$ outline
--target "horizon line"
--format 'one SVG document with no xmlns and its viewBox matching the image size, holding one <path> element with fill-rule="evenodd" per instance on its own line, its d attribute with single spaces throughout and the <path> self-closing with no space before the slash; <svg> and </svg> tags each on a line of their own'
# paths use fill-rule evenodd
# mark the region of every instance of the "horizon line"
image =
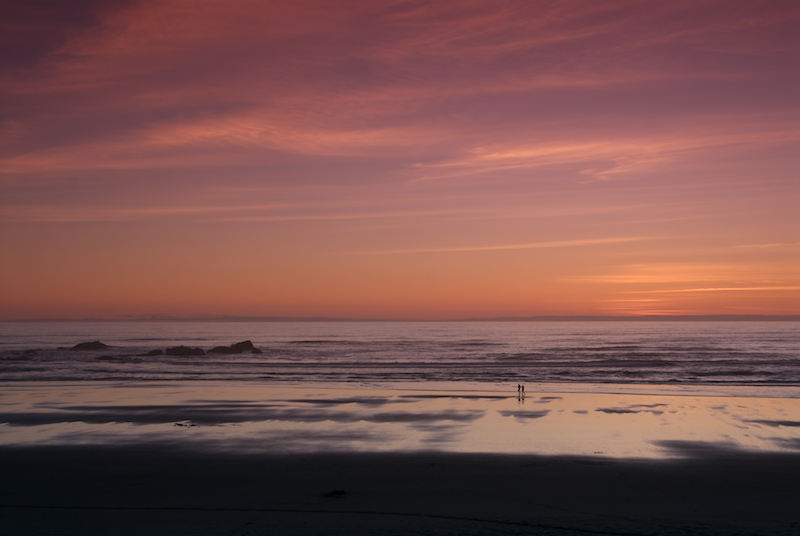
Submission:
<svg viewBox="0 0 800 536">
<path fill-rule="evenodd" d="M 667 315 L 649 314 L 647 315 L 538 315 L 522 317 L 484 317 L 437 319 L 364 318 L 314 317 L 241 316 L 208 316 L 198 317 L 164 316 L 112 317 L 104 318 L 45 318 L 23 319 L 0 319 L 0 323 L 21 322 L 516 322 L 543 322 L 562 321 L 566 322 L 585 321 L 800 321 L 800 314 L 788 315 L 742 314 L 688 315 Z"/>
</svg>

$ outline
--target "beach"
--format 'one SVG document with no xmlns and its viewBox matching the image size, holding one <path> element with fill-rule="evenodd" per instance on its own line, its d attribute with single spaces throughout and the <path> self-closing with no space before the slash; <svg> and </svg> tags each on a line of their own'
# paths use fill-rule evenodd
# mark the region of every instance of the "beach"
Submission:
<svg viewBox="0 0 800 536">
<path fill-rule="evenodd" d="M 773 397 L 751 389 L 677 388 L 651 386 L 557 389 L 564 386 L 539 386 L 522 397 L 502 390 L 394 389 L 154 382 L 131 384 L 5 384 L 2 397 L 0 518 L 7 534 L 792 534 L 798 532 L 800 487 L 800 415 L 796 388 L 772 389 Z"/>
<path fill-rule="evenodd" d="M 2 522 L 6 534 L 542 534 L 797 534 L 797 494 L 800 460 L 792 455 L 747 455 L 709 450 L 686 459 L 661 462 L 570 457 L 437 454 L 354 454 L 270 456 L 199 453 L 165 448 L 101 448 L 85 446 L 64 448 L 2 449 L 3 465 Z"/>
<path fill-rule="evenodd" d="M 797 360 L 800 338 L 792 323 L 315 323 L 4 323 L 0 347 L 0 528 L 3 534 L 327 535 L 348 534 L 666 534 L 797 534 L 800 517 L 800 394 Z M 193 355 L 171 355 L 175 349 L 190 349 Z"/>
</svg>

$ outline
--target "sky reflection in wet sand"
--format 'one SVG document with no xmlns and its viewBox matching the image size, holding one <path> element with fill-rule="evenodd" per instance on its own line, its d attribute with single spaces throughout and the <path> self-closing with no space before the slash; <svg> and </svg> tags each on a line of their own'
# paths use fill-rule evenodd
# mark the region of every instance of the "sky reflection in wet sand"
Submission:
<svg viewBox="0 0 800 536">
<path fill-rule="evenodd" d="M 797 388 L 786 388 L 773 397 L 756 397 L 744 388 L 739 396 L 730 396 L 730 388 L 715 396 L 672 393 L 649 394 L 627 393 L 529 392 L 523 400 L 513 392 L 313 388 L 185 383 L 175 384 L 156 383 L 140 385 L 5 385 L 0 400 L 0 445 L 83 444 L 142 444 L 271 453 L 354 451 L 435 451 L 519 454 L 554 454 L 652 458 L 683 456 L 709 449 L 765 452 L 800 451 L 800 401 Z"/>
</svg>

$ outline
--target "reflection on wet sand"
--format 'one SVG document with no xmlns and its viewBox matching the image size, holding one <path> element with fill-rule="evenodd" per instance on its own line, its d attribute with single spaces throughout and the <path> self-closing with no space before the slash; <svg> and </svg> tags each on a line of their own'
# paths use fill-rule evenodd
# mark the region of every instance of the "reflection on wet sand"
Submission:
<svg viewBox="0 0 800 536">
<path fill-rule="evenodd" d="M 399 389 L 351 389 L 194 383 L 108 384 L 90 386 L 73 384 L 5 385 L 0 400 L 0 445 L 127 444 L 187 444 L 199 448 L 268 453 L 354 451 L 386 452 L 399 451 L 435 451 L 471 453 L 599 455 L 608 457 L 649 458 L 684 456 L 713 448 L 741 451 L 770 452 L 800 451 L 800 403 L 796 389 L 775 389 L 776 397 L 730 396 L 730 388 L 716 396 L 671 393 L 622 393 L 530 392 L 523 398 L 510 393 L 465 391 L 429 392 Z"/>
</svg>

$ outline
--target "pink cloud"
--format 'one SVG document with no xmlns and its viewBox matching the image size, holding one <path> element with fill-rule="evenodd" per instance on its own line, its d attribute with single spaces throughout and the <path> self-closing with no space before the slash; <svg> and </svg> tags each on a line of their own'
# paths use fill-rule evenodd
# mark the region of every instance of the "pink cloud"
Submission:
<svg viewBox="0 0 800 536">
<path fill-rule="evenodd" d="M 785 287 L 790 295 L 781 310 L 791 310 L 797 263 L 798 146 L 798 60 L 800 8 L 791 2 L 689 1 L 434 2 L 150 0 L 114 1 L 10 3 L 0 21 L 7 61 L 0 73 L 0 98 L 3 102 L 0 155 L 0 208 L 3 228 L 18 258 L 35 265 L 37 244 L 51 244 L 46 229 L 75 230 L 76 251 L 106 244 L 89 231 L 109 223 L 183 230 L 163 251 L 189 251 L 183 240 L 223 248 L 231 238 L 206 239 L 199 229 L 240 229 L 254 243 L 269 242 L 284 275 L 306 270 L 306 279 L 340 281 L 318 291 L 375 296 L 378 281 L 404 278 L 410 290 L 433 273 L 457 274 L 448 295 L 468 303 L 475 281 L 501 280 L 506 305 L 495 303 L 489 282 L 474 296 L 487 307 L 524 309 L 526 296 L 545 296 L 548 304 L 605 303 L 610 307 L 637 306 L 620 293 L 624 281 L 653 290 L 660 281 L 695 289 Z M 518 264 L 495 263 L 468 267 L 445 260 L 451 255 L 351 255 L 353 251 L 390 252 L 470 251 L 482 259 L 512 256 Z M 651 304 L 686 312 L 697 305 L 674 300 L 720 292 L 678 292 L 669 287 Z M 33 292 L 37 270 L 21 269 L 4 277 Z M 76 253 L 70 273 L 79 279 L 84 267 Z M 370 277 L 376 287 L 360 294 L 358 285 Z M 775 274 L 775 281 L 758 282 L 757 272 Z M 652 241 L 620 242 L 620 237 L 653 237 Z M 391 304 L 370 304 L 376 310 L 391 310 Z M 629 266 L 658 266 L 653 273 Z M 578 296 L 591 286 L 592 298 Z M 285 304 L 297 301 L 287 290 Z M 439 310 L 455 310 L 455 300 Z"/>
</svg>

